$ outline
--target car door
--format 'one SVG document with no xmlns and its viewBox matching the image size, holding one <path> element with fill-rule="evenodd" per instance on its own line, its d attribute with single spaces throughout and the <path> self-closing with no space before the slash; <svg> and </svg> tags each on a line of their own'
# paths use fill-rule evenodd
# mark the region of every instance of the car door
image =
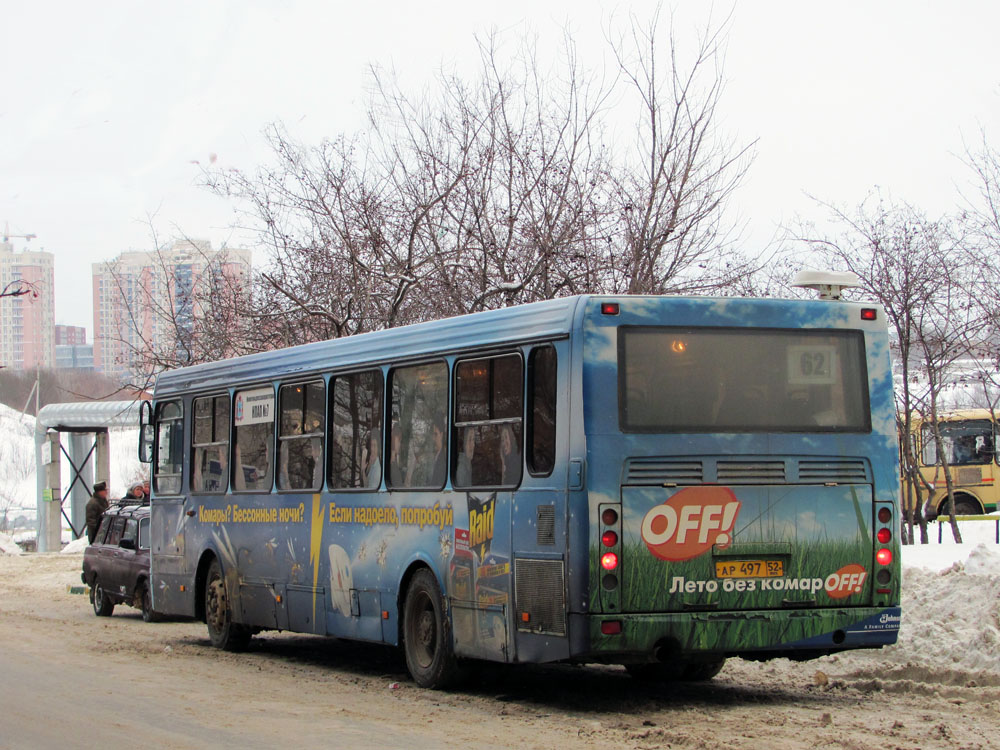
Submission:
<svg viewBox="0 0 1000 750">
<path fill-rule="evenodd" d="M 117 564 L 119 544 L 125 525 L 125 518 L 117 515 L 112 517 L 108 531 L 103 543 L 97 545 L 97 556 L 96 575 L 102 582 L 105 592 L 114 599 L 118 600 Z"/>
<path fill-rule="evenodd" d="M 124 520 L 124 526 L 117 548 L 114 553 L 114 572 L 109 581 L 109 586 L 122 601 L 130 602 L 134 591 L 136 572 L 136 557 L 138 542 L 138 521 L 132 517 Z"/>
</svg>

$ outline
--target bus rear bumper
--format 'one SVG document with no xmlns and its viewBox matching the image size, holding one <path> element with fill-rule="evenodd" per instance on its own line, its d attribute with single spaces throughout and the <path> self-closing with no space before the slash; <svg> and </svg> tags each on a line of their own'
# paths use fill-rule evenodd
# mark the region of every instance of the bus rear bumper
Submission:
<svg viewBox="0 0 1000 750">
<path fill-rule="evenodd" d="M 780 657 L 795 659 L 806 659 L 849 649 L 882 647 L 896 642 L 902 613 L 898 606 L 861 608 L 664 613 L 651 614 L 579 615 L 584 622 L 574 624 L 586 629 L 590 637 L 588 660 L 623 663 L 657 661 L 676 656 L 739 656 L 750 659 Z"/>
</svg>

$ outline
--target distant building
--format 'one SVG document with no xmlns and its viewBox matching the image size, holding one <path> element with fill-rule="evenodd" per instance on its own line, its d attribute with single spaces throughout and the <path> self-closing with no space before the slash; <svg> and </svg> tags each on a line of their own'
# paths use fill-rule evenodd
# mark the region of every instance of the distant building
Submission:
<svg viewBox="0 0 1000 750">
<path fill-rule="evenodd" d="M 0 289 L 6 288 L 12 282 L 22 281 L 32 285 L 35 293 L 0 298 L 0 366 L 15 369 L 51 368 L 54 363 L 54 312 L 55 308 L 54 257 L 51 252 L 26 250 L 15 252 L 12 243 L 0 241 Z"/>
<path fill-rule="evenodd" d="M 75 345 L 71 344 L 57 345 L 55 347 L 55 367 L 59 369 L 71 368 L 92 371 L 94 362 L 94 348 L 92 344 Z"/>
<path fill-rule="evenodd" d="M 78 345 L 86 345 L 86 328 L 82 326 L 75 326 L 61 325 L 57 324 L 55 327 L 55 346 Z"/>
<path fill-rule="evenodd" d="M 197 299 L 211 279 L 220 275 L 240 283 L 249 277 L 251 266 L 250 250 L 229 248 L 213 250 L 209 241 L 177 241 L 158 251 L 144 252 L 130 251 L 121 253 L 115 260 L 93 264 L 94 336 L 93 364 L 95 369 L 122 382 L 144 378 L 143 363 L 137 353 L 150 350 L 162 352 L 174 342 L 176 330 L 192 327 L 199 314 Z"/>
</svg>

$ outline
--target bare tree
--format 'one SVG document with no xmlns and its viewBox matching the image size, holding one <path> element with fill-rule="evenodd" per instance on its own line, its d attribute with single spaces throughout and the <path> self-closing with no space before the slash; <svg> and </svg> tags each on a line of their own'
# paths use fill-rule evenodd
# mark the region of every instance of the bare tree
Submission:
<svg viewBox="0 0 1000 750">
<path fill-rule="evenodd" d="M 876 193 L 851 212 L 825 204 L 841 231 L 835 237 L 822 237 L 804 230 L 800 235 L 820 257 L 832 265 L 852 271 L 859 277 L 865 295 L 877 299 L 886 311 L 897 373 L 896 404 L 903 462 L 904 504 L 908 540 L 913 538 L 913 526 L 918 523 L 922 544 L 927 542 L 926 521 L 921 511 L 922 492 L 930 491 L 921 478 L 911 440 L 913 415 L 922 414 L 931 431 L 948 485 L 948 508 L 956 540 L 962 538 L 954 518 L 954 493 L 937 419 L 945 386 L 952 380 L 956 360 L 968 354 L 968 335 L 980 324 L 966 291 L 969 280 L 963 237 L 955 237 L 955 224 L 948 219 L 931 220 L 909 204 L 894 205 Z"/>
<path fill-rule="evenodd" d="M 752 162 L 754 143 L 733 147 L 718 131 L 717 111 L 723 92 L 723 49 L 728 22 L 702 30 L 689 64 L 682 64 L 682 50 L 671 24 L 666 62 L 656 54 L 660 41 L 659 12 L 644 26 L 633 17 L 629 29 L 611 44 L 629 94 L 627 101 L 636 101 L 639 139 L 613 179 L 614 234 L 620 238 L 613 246 L 614 291 L 657 294 L 703 292 L 727 287 L 747 276 L 756 266 L 731 246 L 733 228 L 725 223 L 723 209 Z"/>
<path fill-rule="evenodd" d="M 7 283 L 0 291 L 0 298 L 15 297 L 30 295 L 34 298 L 38 297 L 39 293 L 35 284 L 21 279 L 16 279 Z"/>
<path fill-rule="evenodd" d="M 609 75 L 582 67 L 573 39 L 567 33 L 557 63 L 543 67 L 533 43 L 523 43 L 508 54 L 496 33 L 479 42 L 479 67 L 471 77 L 442 70 L 432 86 L 416 95 L 404 89 L 390 70 L 373 69 L 367 129 L 311 145 L 296 143 L 280 125 L 266 132 L 274 159 L 251 173 L 208 167 L 204 173 L 207 188 L 236 200 L 244 220 L 270 258 L 256 277 L 247 312 L 264 347 L 342 336 L 431 318 L 583 292 L 671 292 L 731 288 L 754 267 L 724 243 L 722 209 L 750 162 L 753 146 L 731 149 L 716 132 L 716 110 L 721 94 L 721 46 L 725 28 L 706 31 L 688 70 L 673 52 L 662 72 L 658 65 L 658 19 L 641 29 L 636 20 L 614 46 L 616 66 Z M 611 105 L 625 96 L 624 87 L 639 104 L 641 140 L 616 149 L 608 121 Z"/>
</svg>

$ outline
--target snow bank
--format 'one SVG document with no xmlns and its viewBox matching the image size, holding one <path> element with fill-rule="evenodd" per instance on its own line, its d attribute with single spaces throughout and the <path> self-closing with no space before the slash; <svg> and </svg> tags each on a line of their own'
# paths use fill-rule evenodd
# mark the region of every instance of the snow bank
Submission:
<svg viewBox="0 0 1000 750">
<path fill-rule="evenodd" d="M 88 540 L 86 536 L 83 536 L 66 544 L 60 551 L 61 554 L 83 554 L 84 551 L 89 544 Z"/>
<path fill-rule="evenodd" d="M 883 651 L 883 655 L 896 662 L 972 672 L 987 671 L 1000 675 L 1000 550 L 977 544 L 965 561 L 957 560 L 944 570 L 935 572 L 925 568 L 909 567 L 904 570 L 902 605 L 903 617 L 898 645 Z"/>
<path fill-rule="evenodd" d="M 7 554 L 18 555 L 23 552 L 20 548 L 8 534 L 0 534 L 0 554 Z"/>
</svg>

